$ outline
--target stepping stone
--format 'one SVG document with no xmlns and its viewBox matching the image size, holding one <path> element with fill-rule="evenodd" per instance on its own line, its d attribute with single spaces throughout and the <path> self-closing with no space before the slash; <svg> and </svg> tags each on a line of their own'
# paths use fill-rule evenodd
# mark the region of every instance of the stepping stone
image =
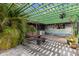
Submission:
<svg viewBox="0 0 79 59">
<path fill-rule="evenodd" d="M 67 47 L 66 43 L 64 46 Z"/>
<path fill-rule="evenodd" d="M 48 49 L 51 49 L 51 46 L 49 46 Z"/>
<path fill-rule="evenodd" d="M 31 52 L 33 51 L 29 51 L 29 54 L 33 53 Z"/>
<path fill-rule="evenodd" d="M 57 52 L 55 55 L 56 56 L 58 56 Z"/>
<path fill-rule="evenodd" d="M 51 46 L 53 45 L 52 43 Z"/>
<path fill-rule="evenodd" d="M 47 46 L 48 45 L 44 46 L 46 49 Z"/>
<path fill-rule="evenodd" d="M 70 48 L 69 44 L 67 47 Z"/>
<path fill-rule="evenodd" d="M 72 56 L 76 56 L 76 54 L 72 54 Z"/>
<path fill-rule="evenodd" d="M 70 56 L 72 56 L 74 55 L 70 53 Z"/>
<path fill-rule="evenodd" d="M 28 53 L 29 52 L 32 50 L 28 49 Z"/>
<path fill-rule="evenodd" d="M 63 51 L 59 50 L 59 54 L 60 53 Z"/>
<path fill-rule="evenodd" d="M 52 52 L 54 49 L 55 48 L 52 48 Z"/>
<path fill-rule="evenodd" d="M 78 52 L 78 50 L 77 52 L 74 48 L 73 51 L 74 53 Z"/>
<path fill-rule="evenodd" d="M 39 49 L 39 47 L 35 48 L 38 49 Z"/>
<path fill-rule="evenodd" d="M 51 56 L 53 55 L 53 52 L 52 52 L 48 55 Z"/>
<path fill-rule="evenodd" d="M 49 45 L 51 44 L 46 44 Z"/>
<path fill-rule="evenodd" d="M 69 51 L 68 54 L 69 57 L 71 55 Z"/>
<path fill-rule="evenodd" d="M 44 50 L 42 49 L 39 51 L 42 52 Z"/>
<path fill-rule="evenodd" d="M 58 49 L 55 49 L 55 51 L 56 53 Z"/>
<path fill-rule="evenodd" d="M 61 46 L 58 47 L 61 48 Z"/>
<path fill-rule="evenodd" d="M 38 47 L 33 47 L 36 49 L 38 49 Z"/>
<path fill-rule="evenodd" d="M 45 44 L 46 44 L 46 42 L 42 43 Z"/>
<path fill-rule="evenodd" d="M 63 51 L 63 54 L 67 53 L 65 52 L 67 51 Z"/>
<path fill-rule="evenodd" d="M 64 44 L 61 43 L 62 47 Z"/>
<path fill-rule="evenodd" d="M 38 54 L 34 55 L 37 56 L 41 56 Z"/>
<path fill-rule="evenodd" d="M 45 45 L 41 45 L 44 47 L 45 47 Z"/>
<path fill-rule="evenodd" d="M 44 46 L 46 45 L 42 45 L 40 46 Z"/>
<path fill-rule="evenodd" d="M 49 49 L 53 48 L 51 47 L 50 45 Z"/>
<path fill-rule="evenodd" d="M 21 56 L 28 56 L 25 54 L 21 54 Z"/>
<path fill-rule="evenodd" d="M 58 45 L 55 46 L 58 47 Z"/>
<path fill-rule="evenodd" d="M 44 53 L 48 50 L 45 50 L 41 53 Z"/>
<path fill-rule="evenodd" d="M 52 56 L 56 56 L 54 55 L 57 53 L 53 52 Z"/>
<path fill-rule="evenodd" d="M 57 45 L 59 44 L 57 43 L 56 43 Z"/>
<path fill-rule="evenodd" d="M 33 53 L 33 51 L 30 51 L 30 53 Z"/>
<path fill-rule="evenodd" d="M 33 53 L 33 55 L 36 55 L 36 53 Z"/>
<path fill-rule="evenodd" d="M 47 47 L 47 45 L 43 46 L 46 47 Z"/>
<path fill-rule="evenodd" d="M 47 51 L 46 54 L 47 55 L 51 52 L 49 51 Z"/>
<path fill-rule="evenodd" d="M 68 50 L 67 46 L 65 49 Z"/>
<path fill-rule="evenodd" d="M 62 49 L 65 49 L 65 47 L 62 47 Z"/>
<path fill-rule="evenodd" d="M 49 46 L 44 47 L 47 48 Z"/>
<path fill-rule="evenodd" d="M 55 46 L 54 44 L 53 46 Z"/>
<path fill-rule="evenodd" d="M 70 47 L 69 51 L 73 51 Z"/>
<path fill-rule="evenodd" d="M 39 51 L 41 48 L 36 49 Z"/>
<path fill-rule="evenodd" d="M 49 48 L 49 46 L 45 47 L 48 48 Z"/>
<path fill-rule="evenodd" d="M 59 43 L 58 43 L 59 45 L 61 44 Z"/>
<path fill-rule="evenodd" d="M 32 51 L 31 54 L 34 54 L 36 52 Z"/>
</svg>

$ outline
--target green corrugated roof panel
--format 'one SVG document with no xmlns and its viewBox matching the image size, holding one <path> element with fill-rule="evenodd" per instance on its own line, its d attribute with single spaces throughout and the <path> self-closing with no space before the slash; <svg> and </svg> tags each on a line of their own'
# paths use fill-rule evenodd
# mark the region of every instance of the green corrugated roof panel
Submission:
<svg viewBox="0 0 79 59">
<path fill-rule="evenodd" d="M 32 22 L 36 22 L 46 24 L 58 23 L 69 22 L 74 20 L 77 19 L 76 15 L 79 15 L 79 4 L 75 3 L 34 3 L 30 4 L 29 3 L 26 7 L 25 5 L 25 9 L 24 7 L 22 12 L 26 13 L 28 16 L 28 20 Z M 66 14 L 65 18 L 61 19 L 59 18 L 61 17 L 59 17 L 62 12 L 64 12 Z"/>
<path fill-rule="evenodd" d="M 34 22 L 46 24 L 51 24 L 60 23 L 73 22 L 75 21 L 75 18 L 72 19 L 74 20 L 69 20 L 70 18 L 58 19 L 49 19 L 51 18 L 45 20 L 41 19 L 42 20 L 36 19 L 38 20 L 34 19 L 36 20 L 32 19 L 31 22 L 35 21 Z"/>
</svg>

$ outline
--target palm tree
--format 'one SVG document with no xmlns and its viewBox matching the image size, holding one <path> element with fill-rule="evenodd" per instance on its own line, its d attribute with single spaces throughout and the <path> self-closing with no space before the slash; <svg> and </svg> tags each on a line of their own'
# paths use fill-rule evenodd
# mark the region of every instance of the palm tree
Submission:
<svg viewBox="0 0 79 59">
<path fill-rule="evenodd" d="M 21 43 L 24 38 L 24 36 L 26 32 L 27 26 L 26 28 L 27 22 L 27 15 L 28 17 L 27 13 L 25 13 L 23 12 L 28 4 L 21 4 L 21 7 L 20 4 L 13 4 L 15 3 L 9 4 L 7 4 L 3 3 L 5 4 L 0 4 L 0 49 L 6 49 L 17 46 L 17 45 Z"/>
</svg>

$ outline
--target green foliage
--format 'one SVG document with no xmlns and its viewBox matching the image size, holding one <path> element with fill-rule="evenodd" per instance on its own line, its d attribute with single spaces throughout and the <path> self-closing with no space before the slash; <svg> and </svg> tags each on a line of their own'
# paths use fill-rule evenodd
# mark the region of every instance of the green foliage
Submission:
<svg viewBox="0 0 79 59">
<path fill-rule="evenodd" d="M 29 25 L 25 26 L 28 28 L 27 31 L 28 32 L 36 32 L 37 30 L 37 29 Z"/>
<path fill-rule="evenodd" d="M 27 22 L 27 17 L 24 17 L 28 14 L 23 14 L 25 13 L 21 12 L 22 10 L 21 6 L 18 5 L 20 4 L 13 4 L 15 3 L 11 4 L 0 4 L 0 49 L 6 49 L 17 46 L 17 45 L 21 43 L 24 38 L 24 36 L 26 32 L 27 26 L 26 28 Z M 25 4 L 24 3 L 24 5 L 25 5 Z M 18 10 L 20 11 L 17 11 Z M 24 16 L 21 16 L 22 15 Z"/>
</svg>

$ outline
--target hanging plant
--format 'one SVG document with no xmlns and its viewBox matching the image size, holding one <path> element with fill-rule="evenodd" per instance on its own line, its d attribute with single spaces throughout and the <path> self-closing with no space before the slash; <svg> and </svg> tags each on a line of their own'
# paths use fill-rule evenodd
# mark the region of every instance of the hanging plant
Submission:
<svg viewBox="0 0 79 59">
<path fill-rule="evenodd" d="M 61 12 L 59 15 L 60 20 L 61 19 L 65 18 L 66 14 L 67 13 Z"/>
</svg>

